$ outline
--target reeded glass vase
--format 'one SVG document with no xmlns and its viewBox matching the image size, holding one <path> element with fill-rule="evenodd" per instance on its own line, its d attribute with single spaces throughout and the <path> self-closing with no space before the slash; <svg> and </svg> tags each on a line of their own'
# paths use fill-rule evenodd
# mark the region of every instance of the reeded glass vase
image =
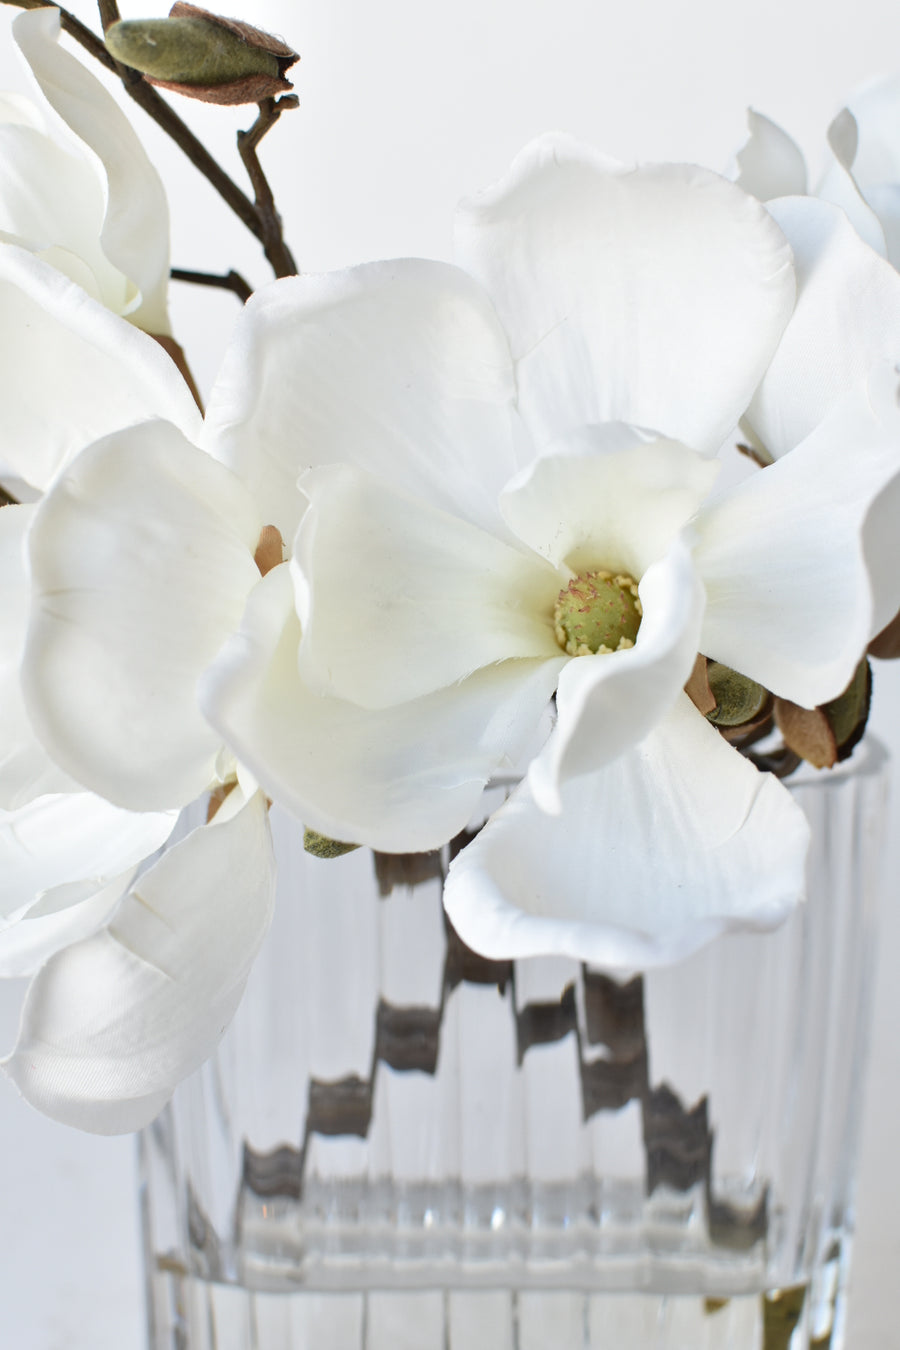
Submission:
<svg viewBox="0 0 900 1350">
<path fill-rule="evenodd" d="M 813 827 L 808 902 L 774 934 L 725 936 L 678 966 L 618 981 L 566 958 L 487 962 L 464 947 L 443 916 L 440 887 L 449 852 L 396 858 L 361 850 L 328 862 L 303 853 L 301 826 L 273 808 L 280 891 L 276 919 L 237 1016 L 213 1060 L 184 1085 L 140 1142 L 151 1350 L 789 1350 L 840 1350 L 885 789 L 885 755 L 870 743 L 837 771 L 799 773 L 791 784 Z"/>
</svg>

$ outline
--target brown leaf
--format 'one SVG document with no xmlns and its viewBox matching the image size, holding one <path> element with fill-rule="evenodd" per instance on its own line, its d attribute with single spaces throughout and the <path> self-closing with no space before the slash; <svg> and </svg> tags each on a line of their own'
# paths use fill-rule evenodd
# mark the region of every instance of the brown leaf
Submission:
<svg viewBox="0 0 900 1350">
<path fill-rule="evenodd" d="M 880 659 L 895 659 L 900 658 L 900 612 L 891 621 L 872 641 L 869 645 L 868 654 Z"/>
<path fill-rule="evenodd" d="M 293 85 L 285 79 L 276 76 L 254 75 L 226 84 L 201 86 L 161 80 L 144 74 L 142 79 L 156 87 L 219 106 L 235 106 L 260 102 L 264 99 L 293 90 Z"/>
<path fill-rule="evenodd" d="M 707 658 L 698 653 L 691 674 L 683 689 L 700 713 L 706 716 L 716 708 L 716 701 L 709 684 L 707 672 Z"/>
<path fill-rule="evenodd" d="M 284 545 L 280 531 L 274 525 L 266 525 L 262 529 L 254 555 L 254 559 L 262 576 L 266 576 L 268 572 L 284 561 Z"/>
<path fill-rule="evenodd" d="M 775 720 L 787 746 L 817 768 L 831 767 L 837 762 L 838 748 L 834 733 L 826 714 L 822 708 L 806 709 L 787 700 L 776 697 L 774 705 Z"/>
</svg>

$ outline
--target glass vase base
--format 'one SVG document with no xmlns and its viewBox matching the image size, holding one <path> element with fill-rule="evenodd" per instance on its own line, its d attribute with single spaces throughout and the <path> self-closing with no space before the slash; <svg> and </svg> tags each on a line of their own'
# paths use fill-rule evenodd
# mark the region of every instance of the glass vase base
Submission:
<svg viewBox="0 0 900 1350">
<path fill-rule="evenodd" d="M 580 1290 L 466 1289 L 272 1293 L 207 1281 L 161 1266 L 150 1277 L 151 1350 L 602 1350 L 778 1350 L 842 1350 L 843 1271 L 847 1262 L 837 1253 L 809 1284 L 726 1297 L 671 1293 L 599 1293 Z"/>
</svg>

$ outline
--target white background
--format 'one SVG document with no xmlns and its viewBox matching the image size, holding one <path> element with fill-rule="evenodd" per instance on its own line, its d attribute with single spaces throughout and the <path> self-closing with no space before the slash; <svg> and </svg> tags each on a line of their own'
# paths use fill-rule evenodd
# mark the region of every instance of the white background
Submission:
<svg viewBox="0 0 900 1350">
<path fill-rule="evenodd" d="M 862 0 L 829 9 L 819 0 L 638 0 L 616 5 L 600 0 L 348 0 L 236 0 L 229 0 L 224 11 L 284 35 L 303 55 L 294 77 L 302 105 L 274 131 L 263 152 L 301 269 L 322 270 L 370 258 L 405 255 L 449 257 L 451 209 L 460 196 L 491 183 L 530 136 L 552 129 L 569 131 L 624 159 L 685 158 L 723 169 L 744 135 L 745 108 L 751 104 L 788 127 L 818 169 L 826 124 L 860 81 L 900 66 L 900 9 L 894 0 Z M 140 1350 L 144 1331 L 131 1139 L 97 1139 L 62 1129 L 34 1113 L 0 1080 L 0 1345 L 22 1350 Z M 894 1311 L 900 1255 L 900 1159 L 894 1145 L 900 1101 L 900 997 L 895 972 L 900 955 L 900 913 L 895 903 L 900 847 L 893 845 L 887 890 L 862 1159 L 859 1234 L 851 1298 L 847 1350 L 899 1350 L 900 1320 Z M 258 248 L 198 176 L 136 109 L 134 117 L 165 178 L 172 199 L 174 264 L 211 270 L 238 268 L 256 285 L 268 275 Z M 238 304 L 233 295 L 175 287 L 176 329 L 202 386 L 208 387 Z M 210 109 L 178 99 L 179 109 L 240 180 L 232 136 L 253 111 Z M 881 665 L 877 671 L 876 725 L 900 761 L 900 672 Z M 0 87 L 25 88 L 7 37 L 9 13 L 0 12 Z M 20 987 L 0 985 L 0 1047 L 12 1044 Z M 167 12 L 160 0 L 121 0 L 124 18 Z M 73 0 L 72 11 L 96 27 L 93 4 Z"/>
</svg>

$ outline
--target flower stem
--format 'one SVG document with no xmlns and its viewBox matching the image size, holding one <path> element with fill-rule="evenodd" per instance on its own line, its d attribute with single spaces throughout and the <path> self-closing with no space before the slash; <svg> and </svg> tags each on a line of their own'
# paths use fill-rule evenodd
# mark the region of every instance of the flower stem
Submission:
<svg viewBox="0 0 900 1350">
<path fill-rule="evenodd" d="M 226 274 L 215 274 L 186 269 L 172 268 L 169 276 L 174 280 L 210 287 L 215 287 L 232 291 L 245 303 L 253 293 L 252 288 L 246 280 L 237 272 L 233 269 Z"/>
<path fill-rule="evenodd" d="M 266 255 L 277 277 L 296 275 L 298 268 L 283 238 L 282 224 L 275 205 L 273 193 L 257 156 L 257 147 L 285 110 L 295 108 L 298 102 L 295 96 L 287 95 L 277 99 L 269 97 L 260 101 L 257 120 L 248 131 L 239 131 L 237 135 L 238 149 L 254 190 L 256 208 L 262 228 L 262 241 Z"/>
</svg>

